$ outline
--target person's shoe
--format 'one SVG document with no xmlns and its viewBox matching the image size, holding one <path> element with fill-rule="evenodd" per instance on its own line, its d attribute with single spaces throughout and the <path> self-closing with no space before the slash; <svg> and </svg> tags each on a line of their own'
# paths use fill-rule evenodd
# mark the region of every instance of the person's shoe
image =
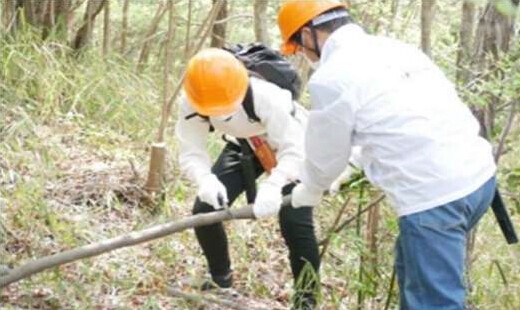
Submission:
<svg viewBox="0 0 520 310">
<path fill-rule="evenodd" d="M 230 288 L 233 282 L 232 271 L 227 274 L 222 276 L 212 276 L 212 280 L 208 280 L 203 283 L 200 288 L 201 291 L 206 291 L 215 289 L 220 288 Z"/>
</svg>

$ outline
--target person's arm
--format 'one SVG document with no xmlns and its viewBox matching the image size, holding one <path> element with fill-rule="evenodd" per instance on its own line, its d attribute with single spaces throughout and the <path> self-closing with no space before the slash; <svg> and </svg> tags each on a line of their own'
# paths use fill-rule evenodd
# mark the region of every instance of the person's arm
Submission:
<svg viewBox="0 0 520 310">
<path fill-rule="evenodd" d="M 266 131 L 268 140 L 270 144 L 276 151 L 277 164 L 272 170 L 270 175 L 260 184 L 253 209 L 256 218 L 263 218 L 277 214 L 282 204 L 282 187 L 287 184 L 289 180 L 296 180 L 299 168 L 301 164 L 303 152 L 303 133 L 304 129 L 303 125 L 291 115 L 293 108 L 292 96 L 289 91 L 284 90 L 273 84 L 263 81 L 252 79 L 251 84 L 253 88 L 255 111 Z"/>
<path fill-rule="evenodd" d="M 345 169 L 348 163 L 351 151 L 351 138 L 354 128 L 355 112 L 353 106 L 353 94 L 347 90 L 340 87 L 335 83 L 322 81 L 309 83 L 309 89 L 313 108 L 309 114 L 309 118 L 305 136 L 305 158 L 301 173 L 301 184 L 293 191 L 293 207 L 308 206 L 317 206 L 322 194 Z"/>
<path fill-rule="evenodd" d="M 206 149 L 207 139 L 210 128 L 210 124 L 199 116 L 195 115 L 188 119 L 186 118 L 195 112 L 189 105 L 184 97 L 180 106 L 179 117 L 177 121 L 175 132 L 179 147 L 179 161 L 181 172 L 187 175 L 190 179 L 198 184 L 203 176 L 211 173 L 211 168 L 210 159 Z"/>
<path fill-rule="evenodd" d="M 179 160 L 181 171 L 188 175 L 189 178 L 197 184 L 198 188 L 197 196 L 203 202 L 210 204 L 216 209 L 222 208 L 228 204 L 227 190 L 224 186 L 211 171 L 211 166 L 209 156 L 206 149 L 207 138 L 210 130 L 210 124 L 199 116 L 193 114 L 195 113 L 184 98 L 181 104 L 179 118 L 176 127 L 176 135 L 179 142 Z"/>
<path fill-rule="evenodd" d="M 276 150 L 277 165 L 273 169 L 270 176 L 267 180 L 274 179 L 278 182 L 286 183 L 290 180 L 295 180 L 298 175 L 297 173 L 303 158 L 303 141 L 304 129 L 303 125 L 291 115 L 294 106 L 292 101 L 292 97 L 289 91 L 284 90 L 273 84 L 263 81 L 252 79 L 252 84 L 255 101 L 255 111 L 262 123 L 265 127 L 269 142 Z"/>
</svg>

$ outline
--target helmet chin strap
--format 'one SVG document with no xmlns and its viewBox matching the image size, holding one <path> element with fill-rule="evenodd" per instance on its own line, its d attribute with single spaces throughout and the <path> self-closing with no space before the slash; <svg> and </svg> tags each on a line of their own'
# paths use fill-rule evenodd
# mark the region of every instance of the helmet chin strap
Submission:
<svg viewBox="0 0 520 310">
<path fill-rule="evenodd" d="M 312 39 L 313 39 L 314 47 L 313 51 L 315 52 L 319 59 L 321 56 L 321 52 L 319 47 L 318 42 L 317 32 L 314 26 L 310 25 L 312 26 L 310 26 Z"/>
</svg>

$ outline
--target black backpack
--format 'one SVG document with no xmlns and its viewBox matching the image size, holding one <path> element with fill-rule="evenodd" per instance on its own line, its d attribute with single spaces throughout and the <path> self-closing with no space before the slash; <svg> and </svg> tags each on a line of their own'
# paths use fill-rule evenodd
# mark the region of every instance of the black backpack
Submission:
<svg viewBox="0 0 520 310">
<path fill-rule="evenodd" d="M 301 80 L 294 66 L 290 63 L 278 52 L 260 43 L 252 43 L 245 46 L 239 44 L 229 47 L 223 48 L 230 52 L 245 65 L 251 76 L 258 77 L 275 84 L 279 87 L 290 91 L 294 100 L 299 98 L 301 90 Z M 260 121 L 254 110 L 252 91 L 250 86 L 243 101 L 243 108 L 251 121 Z"/>
<path fill-rule="evenodd" d="M 294 66 L 290 63 L 278 52 L 260 43 L 252 43 L 245 46 L 238 44 L 228 47 L 222 48 L 231 53 L 244 64 L 251 76 L 257 77 L 273 83 L 282 88 L 290 91 L 294 100 L 298 100 L 301 89 L 301 80 Z M 251 122 L 259 122 L 260 120 L 254 111 L 253 96 L 251 88 L 249 86 L 246 95 L 242 103 L 245 111 L 248 117 Z M 186 117 L 187 119 L 199 114 L 195 113 L 195 115 L 190 115 Z M 209 117 L 198 115 L 206 119 Z"/>
</svg>

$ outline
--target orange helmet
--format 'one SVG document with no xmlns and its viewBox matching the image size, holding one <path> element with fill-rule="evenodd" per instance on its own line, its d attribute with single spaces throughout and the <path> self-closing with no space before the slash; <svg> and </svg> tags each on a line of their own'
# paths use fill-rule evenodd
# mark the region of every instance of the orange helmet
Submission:
<svg viewBox="0 0 520 310">
<path fill-rule="evenodd" d="M 282 37 L 283 43 L 281 49 L 281 54 L 286 55 L 295 54 L 297 46 L 294 42 L 290 41 L 291 37 L 302 27 L 310 21 L 321 14 L 334 8 L 343 7 L 347 8 L 347 5 L 338 1 L 330 0 L 320 0 L 316 1 L 300 0 L 293 0 L 283 3 L 279 11 L 278 18 L 278 24 Z"/>
<path fill-rule="evenodd" d="M 237 111 L 247 91 L 249 80 L 248 73 L 244 65 L 230 53 L 221 49 L 215 48 L 208 48 L 199 52 L 189 61 L 184 82 L 184 87 L 188 100 L 191 105 L 199 114 L 207 116 L 220 116 L 230 114 Z"/>
</svg>

